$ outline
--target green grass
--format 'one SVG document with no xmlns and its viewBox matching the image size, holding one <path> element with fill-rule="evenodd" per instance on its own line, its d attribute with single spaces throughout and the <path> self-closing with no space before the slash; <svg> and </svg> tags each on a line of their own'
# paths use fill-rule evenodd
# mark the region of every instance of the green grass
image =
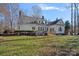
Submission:
<svg viewBox="0 0 79 59">
<path fill-rule="evenodd" d="M 30 56 L 45 55 L 50 55 L 51 52 L 55 52 L 56 48 L 60 49 L 58 47 L 62 46 L 63 44 L 64 46 L 64 48 L 68 48 L 68 47 L 64 45 L 69 44 L 73 43 L 72 42 L 68 42 L 68 39 L 74 39 L 79 38 L 78 36 L 1 36 L 0 39 L 0 55 L 3 56 Z"/>
</svg>

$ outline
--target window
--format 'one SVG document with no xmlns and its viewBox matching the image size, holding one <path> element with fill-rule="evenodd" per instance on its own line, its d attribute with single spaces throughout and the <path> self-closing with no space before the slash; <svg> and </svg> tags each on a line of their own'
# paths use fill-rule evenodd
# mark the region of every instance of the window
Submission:
<svg viewBox="0 0 79 59">
<path fill-rule="evenodd" d="M 40 27 L 38 27 L 38 31 L 40 31 Z"/>
<path fill-rule="evenodd" d="M 51 29 L 54 31 L 54 28 Z"/>
<path fill-rule="evenodd" d="M 40 31 L 42 31 L 42 27 L 40 27 Z"/>
<path fill-rule="evenodd" d="M 38 27 L 38 31 L 41 31 L 42 30 L 41 27 Z"/>
<path fill-rule="evenodd" d="M 54 28 L 50 28 L 50 32 L 53 32 L 54 30 Z"/>
<path fill-rule="evenodd" d="M 35 30 L 35 27 L 32 27 L 32 30 Z"/>
<path fill-rule="evenodd" d="M 44 30 L 44 26 L 42 30 L 43 32 Z"/>
<path fill-rule="evenodd" d="M 50 28 L 50 32 L 52 32 L 52 28 Z"/>
<path fill-rule="evenodd" d="M 62 31 L 62 29 L 63 28 L 59 27 L 59 31 Z"/>
<path fill-rule="evenodd" d="M 45 27 L 38 27 L 38 30 L 41 31 L 45 31 Z"/>
<path fill-rule="evenodd" d="M 48 28 L 47 26 L 47 30 L 48 32 Z"/>
<path fill-rule="evenodd" d="M 47 28 L 45 26 L 44 31 L 47 31 Z"/>
</svg>

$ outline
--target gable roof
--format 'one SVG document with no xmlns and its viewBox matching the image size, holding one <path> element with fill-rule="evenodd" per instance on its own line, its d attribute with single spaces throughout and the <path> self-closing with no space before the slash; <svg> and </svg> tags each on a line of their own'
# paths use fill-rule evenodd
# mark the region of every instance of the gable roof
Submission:
<svg viewBox="0 0 79 59">
<path fill-rule="evenodd" d="M 61 19 L 56 19 L 56 20 L 48 23 L 48 25 L 53 25 L 57 24 L 60 20 L 63 20 Z"/>
</svg>

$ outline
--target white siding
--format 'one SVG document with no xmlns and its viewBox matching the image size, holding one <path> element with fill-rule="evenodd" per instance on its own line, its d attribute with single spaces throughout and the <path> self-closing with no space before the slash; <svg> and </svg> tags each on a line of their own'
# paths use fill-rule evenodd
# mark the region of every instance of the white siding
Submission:
<svg viewBox="0 0 79 59">
<path fill-rule="evenodd" d="M 36 25 L 34 24 L 26 24 L 24 25 L 20 25 L 20 30 L 27 30 L 25 31 L 30 30 L 32 31 L 33 30 L 32 27 L 36 27 Z"/>
<path fill-rule="evenodd" d="M 59 34 L 64 34 L 65 28 L 66 27 L 57 25 L 56 28 L 56 33 Z M 60 32 L 59 30 L 60 26 L 62 30 Z"/>
<path fill-rule="evenodd" d="M 46 23 L 44 25 L 43 22 L 45 20 L 41 19 L 38 19 L 26 16 L 24 16 L 21 20 L 21 22 L 19 26 L 19 27 L 18 31 L 19 30 L 32 31 L 33 29 L 33 27 L 35 27 L 35 31 L 45 31 L 50 32 L 56 34 L 64 34 L 65 28 L 64 24 L 62 20 L 57 23 L 58 24 L 52 25 L 47 26 Z M 59 31 L 60 26 L 62 29 L 62 31 Z M 35 22 L 33 21 L 37 21 L 37 23 L 32 23 L 30 22 Z M 51 32 L 50 30 L 51 28 Z"/>
<path fill-rule="evenodd" d="M 48 26 L 44 25 L 39 25 L 38 24 L 37 29 L 39 26 L 40 30 L 38 28 L 38 31 L 48 31 Z"/>
<path fill-rule="evenodd" d="M 53 25 L 49 26 L 49 31 L 49 32 L 57 34 L 64 34 L 65 28 L 64 26 L 58 25 Z M 59 31 L 60 26 L 62 29 L 62 31 Z M 51 28 L 52 30 L 51 32 L 50 30 Z M 53 29 L 54 29 L 54 30 L 53 31 Z"/>
<path fill-rule="evenodd" d="M 48 32 L 52 33 L 56 33 L 56 29 L 57 31 L 56 26 L 57 25 L 51 25 L 47 28 L 49 29 Z M 50 30 L 53 29 L 55 30 Z"/>
<path fill-rule="evenodd" d="M 43 25 L 31 24 L 27 24 L 23 25 L 20 25 L 20 30 L 26 30 L 26 31 L 28 30 L 32 31 L 33 30 L 32 27 L 35 27 L 35 31 L 47 31 L 46 27 L 47 28 L 49 27 L 45 25 Z M 37 29 L 39 28 L 42 27 L 42 30 Z"/>
</svg>

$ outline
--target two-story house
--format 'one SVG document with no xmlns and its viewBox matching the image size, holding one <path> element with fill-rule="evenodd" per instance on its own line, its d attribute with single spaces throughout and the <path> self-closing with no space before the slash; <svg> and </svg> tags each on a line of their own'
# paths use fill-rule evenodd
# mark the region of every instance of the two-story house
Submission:
<svg viewBox="0 0 79 59">
<path fill-rule="evenodd" d="M 47 32 L 48 31 L 48 27 L 47 22 L 42 15 L 42 18 L 39 18 L 28 16 L 23 15 L 23 13 L 20 13 L 19 19 L 19 23 L 18 24 L 20 25 L 18 25 L 16 30 L 25 31 L 29 31 L 42 32 Z"/>
<path fill-rule="evenodd" d="M 49 33 L 50 32 L 52 34 L 64 34 L 65 28 L 65 27 L 64 23 L 62 19 L 56 19 L 55 21 L 51 22 L 47 22 L 44 18 L 44 16 L 41 17 L 43 18 L 39 18 L 28 16 L 26 16 L 21 13 L 20 12 L 19 21 L 19 25 L 18 25 L 16 30 L 24 31 L 28 32 L 26 31 L 31 31 L 40 32 L 38 33 L 43 32 Z"/>
</svg>

